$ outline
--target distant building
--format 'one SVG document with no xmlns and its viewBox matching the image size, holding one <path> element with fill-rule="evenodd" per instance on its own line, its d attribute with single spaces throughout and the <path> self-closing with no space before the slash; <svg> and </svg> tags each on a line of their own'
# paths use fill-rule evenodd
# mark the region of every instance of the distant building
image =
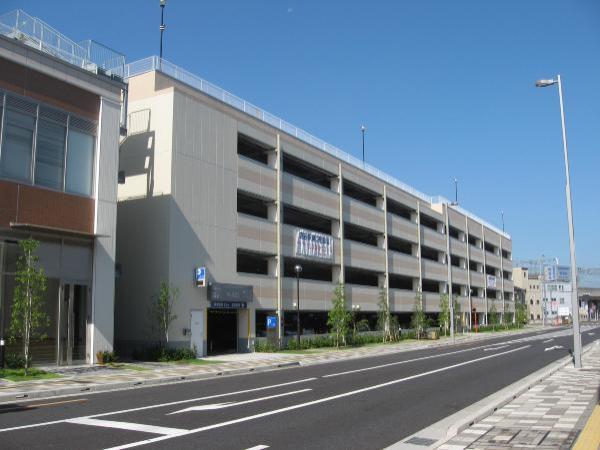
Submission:
<svg viewBox="0 0 600 450">
<path fill-rule="evenodd" d="M 530 274 L 529 269 L 524 267 L 517 267 L 512 270 L 514 286 L 519 288 L 525 291 L 525 303 L 527 307 L 527 315 L 529 323 L 542 323 L 543 319 L 542 294 L 541 283 L 537 274 Z"/>
</svg>

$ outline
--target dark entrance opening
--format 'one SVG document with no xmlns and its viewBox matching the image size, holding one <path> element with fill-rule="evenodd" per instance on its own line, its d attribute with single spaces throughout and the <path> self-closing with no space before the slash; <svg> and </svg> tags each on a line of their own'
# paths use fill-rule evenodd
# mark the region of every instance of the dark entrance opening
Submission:
<svg viewBox="0 0 600 450">
<path fill-rule="evenodd" d="M 237 331 L 238 327 L 237 318 L 238 317 L 237 310 L 219 309 L 208 309 L 207 320 L 207 354 L 230 353 L 237 351 Z"/>
</svg>

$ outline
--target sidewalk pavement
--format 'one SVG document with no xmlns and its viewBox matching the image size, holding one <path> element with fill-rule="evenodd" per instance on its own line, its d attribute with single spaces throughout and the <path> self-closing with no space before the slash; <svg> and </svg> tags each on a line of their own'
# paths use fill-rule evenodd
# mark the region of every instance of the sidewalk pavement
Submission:
<svg viewBox="0 0 600 450">
<path fill-rule="evenodd" d="M 542 449 L 568 449 L 572 447 L 595 407 L 600 403 L 600 342 L 597 341 L 589 346 L 583 357 L 583 369 L 576 369 L 570 364 L 565 365 L 553 374 L 489 416 L 466 429 L 447 442 L 438 447 L 439 450 L 498 450 L 531 448 Z M 586 449 L 595 450 L 600 449 L 600 441 L 590 444 L 587 440 Z"/>
<path fill-rule="evenodd" d="M 0 404 L 18 400 L 79 394 L 85 392 L 96 392 L 139 387 L 170 383 L 269 370 L 290 366 L 318 364 L 335 361 L 391 354 L 406 351 L 449 345 L 453 343 L 450 338 L 443 338 L 438 341 L 413 341 L 338 350 L 319 350 L 308 353 L 249 353 L 226 355 L 204 358 L 207 364 L 149 363 L 119 364 L 115 366 L 95 366 L 47 367 L 43 369 L 62 375 L 60 378 L 21 382 L 15 382 L 0 380 Z M 492 333 L 466 334 L 456 335 L 455 342 L 467 342 L 485 340 L 505 336 L 516 336 L 520 334 L 545 329 L 539 325 L 518 330 Z"/>
</svg>

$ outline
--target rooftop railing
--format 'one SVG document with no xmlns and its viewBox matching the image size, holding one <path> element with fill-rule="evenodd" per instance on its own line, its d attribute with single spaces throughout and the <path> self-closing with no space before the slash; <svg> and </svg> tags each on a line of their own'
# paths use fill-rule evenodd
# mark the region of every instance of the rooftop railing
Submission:
<svg viewBox="0 0 600 450">
<path fill-rule="evenodd" d="M 432 197 L 427 195 L 386 173 L 335 147 L 303 130 L 215 85 L 180 67 L 156 56 L 151 56 L 125 65 L 123 78 L 127 79 L 151 71 L 159 71 L 212 97 L 307 143 L 347 163 L 368 173 L 381 180 L 406 192 L 428 203 L 451 203 L 443 197 Z M 456 206 L 450 206 L 458 211 L 479 222 L 494 231 L 510 239 L 510 236 L 492 225 L 469 212 Z"/>
<path fill-rule="evenodd" d="M 14 10 L 0 15 L 0 34 L 17 40 L 23 43 L 53 56 L 68 63 L 97 74 L 99 68 L 107 74 L 122 75 L 125 62 L 124 56 L 94 41 L 85 41 L 78 44 L 38 18 L 32 16 L 21 10 Z"/>
</svg>

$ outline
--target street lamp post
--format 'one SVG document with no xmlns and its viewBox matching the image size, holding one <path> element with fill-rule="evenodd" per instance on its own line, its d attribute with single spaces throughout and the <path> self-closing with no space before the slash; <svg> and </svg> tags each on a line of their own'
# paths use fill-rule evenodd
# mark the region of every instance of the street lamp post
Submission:
<svg viewBox="0 0 600 450">
<path fill-rule="evenodd" d="M 300 313 L 299 290 L 299 278 L 300 274 L 302 271 L 302 266 L 298 264 L 296 264 L 294 268 L 296 274 L 297 284 L 297 300 L 296 304 L 297 318 L 297 338 L 298 350 L 300 347 Z"/>
<path fill-rule="evenodd" d="M 362 156 L 363 166 L 365 162 L 365 135 L 366 127 L 363 125 L 361 125 L 362 141 Z"/>
<path fill-rule="evenodd" d="M 161 60 L 162 60 L 163 52 L 163 34 L 166 27 L 164 23 L 164 9 L 166 5 L 166 0 L 160 0 L 161 16 L 161 23 L 159 28 L 160 30 L 160 50 L 159 55 Z"/>
<path fill-rule="evenodd" d="M 566 183 L 566 189 L 565 191 L 569 230 L 570 263 L 571 267 L 571 278 L 573 286 L 571 297 L 571 303 L 573 319 L 574 353 L 573 355 L 575 368 L 582 368 L 581 351 L 581 340 L 579 318 L 579 304 L 577 290 L 577 270 L 575 254 L 575 246 L 572 207 L 572 201 L 570 183 L 570 172 L 568 156 L 568 150 L 562 87 L 561 77 L 559 74 L 556 80 L 538 80 L 535 87 L 547 87 L 556 84 L 558 85 L 561 119 L 563 143 Z"/>
<path fill-rule="evenodd" d="M 458 182 L 457 178 L 454 178 L 455 190 L 455 200 L 453 204 L 454 205 L 458 205 Z"/>
<path fill-rule="evenodd" d="M 504 212 L 505 211 L 501 210 L 502 227 L 502 229 L 503 233 L 505 230 L 504 213 Z"/>
</svg>

